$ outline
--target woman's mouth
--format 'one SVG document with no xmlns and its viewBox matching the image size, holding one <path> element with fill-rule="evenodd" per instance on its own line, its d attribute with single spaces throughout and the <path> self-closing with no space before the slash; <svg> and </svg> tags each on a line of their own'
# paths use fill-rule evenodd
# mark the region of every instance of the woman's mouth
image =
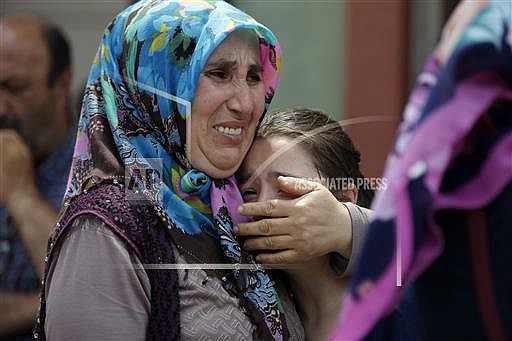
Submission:
<svg viewBox="0 0 512 341">
<path fill-rule="evenodd" d="M 226 127 L 222 126 L 215 126 L 214 129 L 215 129 L 222 134 L 230 136 L 238 136 L 242 134 L 242 129 L 241 127 L 235 128 Z"/>
</svg>

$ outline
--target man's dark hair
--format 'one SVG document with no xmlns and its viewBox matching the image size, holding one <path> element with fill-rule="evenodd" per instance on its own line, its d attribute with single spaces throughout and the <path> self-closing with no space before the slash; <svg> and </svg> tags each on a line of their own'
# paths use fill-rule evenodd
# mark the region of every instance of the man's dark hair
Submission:
<svg viewBox="0 0 512 341">
<path fill-rule="evenodd" d="M 59 28 L 48 23 L 43 30 L 43 34 L 46 40 L 49 51 L 50 65 L 48 76 L 48 86 L 51 87 L 55 84 L 56 79 L 61 75 L 61 73 L 71 65 L 71 55 L 70 46 L 66 38 Z"/>
<path fill-rule="evenodd" d="M 266 114 L 260 123 L 256 136 L 263 138 L 275 136 L 283 136 L 296 139 L 298 143 L 306 148 L 312 157 L 315 166 L 320 174 L 327 178 L 343 178 L 352 179 L 355 183 L 365 179 L 359 168 L 359 164 L 361 156 L 348 135 L 339 123 L 320 111 L 301 107 L 295 108 L 288 108 L 272 111 Z M 373 191 L 365 186 L 359 189 L 357 204 L 368 208 L 373 198 Z M 330 190 L 339 201 L 347 200 L 342 190 Z"/>
</svg>

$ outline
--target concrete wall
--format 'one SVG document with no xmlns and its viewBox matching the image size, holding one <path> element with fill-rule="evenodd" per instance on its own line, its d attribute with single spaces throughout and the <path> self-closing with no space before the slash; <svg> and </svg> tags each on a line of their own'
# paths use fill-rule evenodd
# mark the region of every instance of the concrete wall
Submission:
<svg viewBox="0 0 512 341">
<path fill-rule="evenodd" d="M 409 65 L 408 84 L 410 89 L 414 85 L 416 78 L 421 71 L 428 55 L 430 54 L 440 36 L 441 29 L 443 24 L 442 20 L 443 12 L 443 3 L 440 1 L 428 1 L 416 0 L 410 2 L 409 7 Z"/>
<path fill-rule="evenodd" d="M 330 114 L 335 118 L 343 118 L 343 114 L 345 90 L 344 80 L 345 52 L 345 13 L 346 1 L 339 0 L 323 1 L 287 1 L 283 0 L 267 1 L 238 0 L 230 2 L 270 28 L 278 38 L 283 52 L 283 67 L 280 85 L 272 104 L 273 108 L 285 106 L 302 105 L 320 109 Z"/>
</svg>

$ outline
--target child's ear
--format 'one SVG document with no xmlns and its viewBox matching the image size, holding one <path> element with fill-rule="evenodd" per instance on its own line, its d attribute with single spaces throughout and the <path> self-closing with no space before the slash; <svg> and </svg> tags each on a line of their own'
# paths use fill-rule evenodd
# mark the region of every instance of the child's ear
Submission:
<svg viewBox="0 0 512 341">
<path fill-rule="evenodd" d="M 342 196 L 344 197 L 345 201 L 348 201 L 355 204 L 357 203 L 358 195 L 358 190 L 353 182 L 348 185 L 348 188 L 343 191 Z"/>
</svg>

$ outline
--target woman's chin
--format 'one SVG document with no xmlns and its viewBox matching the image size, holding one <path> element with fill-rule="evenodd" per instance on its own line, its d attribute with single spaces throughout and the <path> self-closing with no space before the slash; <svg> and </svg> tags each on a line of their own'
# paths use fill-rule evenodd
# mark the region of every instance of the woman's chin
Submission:
<svg viewBox="0 0 512 341">
<path fill-rule="evenodd" d="M 191 162 L 194 168 L 198 169 L 205 173 L 209 176 L 213 178 L 227 178 L 235 174 L 239 167 L 242 161 L 243 157 L 241 153 L 216 153 L 215 158 L 212 160 L 204 157 L 199 160 L 194 160 Z"/>
</svg>

